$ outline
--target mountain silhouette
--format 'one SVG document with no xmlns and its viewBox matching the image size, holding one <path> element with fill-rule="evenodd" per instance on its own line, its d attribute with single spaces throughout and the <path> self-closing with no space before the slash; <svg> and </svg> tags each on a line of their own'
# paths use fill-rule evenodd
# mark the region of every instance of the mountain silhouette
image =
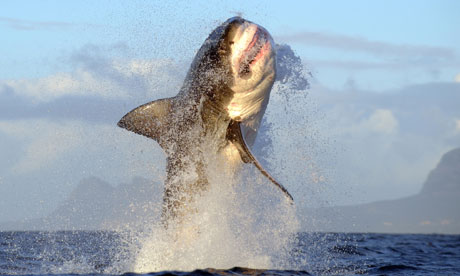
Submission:
<svg viewBox="0 0 460 276">
<path fill-rule="evenodd" d="M 158 219 L 162 196 L 163 183 L 155 183 L 144 178 L 136 177 L 129 183 L 121 183 L 115 187 L 104 181 L 96 177 L 91 177 L 81 180 L 79 183 L 64 201 L 50 214 L 44 218 L 15 222 L 5 223 L 0 227 L 5 230 L 110 230 L 119 229 L 123 227 L 141 227 L 144 225 L 149 225 L 152 220 Z"/>
<path fill-rule="evenodd" d="M 460 192 L 460 148 L 458 148 L 445 153 L 441 160 L 435 169 L 430 172 L 427 179 L 424 184 L 420 194 L 422 195 L 431 196 L 429 195 L 435 196 L 440 194 L 447 195 L 458 195 Z"/>
<path fill-rule="evenodd" d="M 348 206 L 322 208 L 310 210 L 303 223 L 308 229 L 313 223 L 316 230 L 338 232 L 374 232 L 397 233 L 436 233 L 459 234 L 460 230 L 460 148 L 456 148 L 444 154 L 435 169 L 430 172 L 421 190 L 418 194 L 400 199 L 379 201 L 371 203 Z"/>
<path fill-rule="evenodd" d="M 445 233 L 460 234 L 460 147 L 444 154 L 437 166 L 429 174 L 420 192 L 416 195 L 394 200 L 387 200 L 358 205 L 308 209 L 302 219 L 304 230 L 311 231 L 344 232 L 422 233 Z M 0 226 L 1 230 L 83 230 L 118 229 L 122 227 L 141 227 L 159 219 L 163 192 L 162 183 L 156 183 L 140 177 L 135 178 L 129 183 L 124 183 L 114 186 L 96 177 L 91 177 L 82 180 L 62 203 L 50 214 L 44 218 L 17 222 L 4 223 Z"/>
</svg>

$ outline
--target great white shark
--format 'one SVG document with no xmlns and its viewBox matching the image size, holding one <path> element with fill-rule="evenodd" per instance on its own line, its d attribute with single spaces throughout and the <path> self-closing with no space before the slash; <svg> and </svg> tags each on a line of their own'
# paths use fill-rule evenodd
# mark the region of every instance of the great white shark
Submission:
<svg viewBox="0 0 460 276">
<path fill-rule="evenodd" d="M 184 213 L 187 205 L 195 194 L 205 191 L 208 185 L 204 148 L 209 143 L 216 145 L 214 148 L 215 154 L 223 154 L 230 163 L 251 163 L 286 195 L 290 202 L 294 201 L 287 190 L 270 175 L 260 164 L 251 152 L 250 148 L 254 143 L 260 123 L 266 109 L 276 74 L 276 55 L 274 42 L 270 34 L 262 27 L 240 17 L 232 17 L 212 31 L 197 53 L 179 92 L 175 97 L 156 100 L 140 106 L 129 112 L 118 122 L 118 126 L 157 141 L 167 155 L 167 176 L 164 189 L 162 219 L 168 220 Z M 189 170 L 194 176 L 190 179 L 186 180 L 180 175 Z"/>
</svg>

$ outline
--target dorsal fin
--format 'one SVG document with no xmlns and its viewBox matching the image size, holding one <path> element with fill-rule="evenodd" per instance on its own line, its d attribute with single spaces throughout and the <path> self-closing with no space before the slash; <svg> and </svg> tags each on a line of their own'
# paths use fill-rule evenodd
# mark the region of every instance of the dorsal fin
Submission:
<svg viewBox="0 0 460 276">
<path fill-rule="evenodd" d="M 155 141 L 160 142 L 160 137 L 167 127 L 171 111 L 172 103 L 175 98 L 166 98 L 147 103 L 134 109 L 125 115 L 117 124 L 120 127 L 155 140 Z"/>
</svg>

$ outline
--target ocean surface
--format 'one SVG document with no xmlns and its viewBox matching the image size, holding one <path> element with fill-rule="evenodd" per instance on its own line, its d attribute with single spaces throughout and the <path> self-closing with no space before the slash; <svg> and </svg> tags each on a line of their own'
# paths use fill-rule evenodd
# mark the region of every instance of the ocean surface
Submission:
<svg viewBox="0 0 460 276">
<path fill-rule="evenodd" d="M 147 275 L 460 275 L 460 235 L 374 234 L 318 233 L 300 233 L 292 237 L 288 260 L 275 269 L 256 269 L 236 267 L 232 268 L 201 268 L 190 272 L 170 271 L 153 271 Z M 5 275 L 112 275 L 143 275 L 129 272 L 130 251 L 125 235 L 117 232 L 101 231 L 64 231 L 62 232 L 0 232 L 0 274 Z"/>
</svg>

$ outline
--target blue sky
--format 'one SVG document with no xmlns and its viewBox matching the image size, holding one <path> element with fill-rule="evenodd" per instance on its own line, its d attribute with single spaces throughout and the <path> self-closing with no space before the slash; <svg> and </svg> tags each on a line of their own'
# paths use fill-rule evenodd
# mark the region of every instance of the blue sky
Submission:
<svg viewBox="0 0 460 276">
<path fill-rule="evenodd" d="M 194 54 L 210 31 L 227 18 L 239 14 L 263 26 L 271 32 L 276 42 L 289 44 L 312 73 L 310 90 L 293 102 L 274 93 L 266 119 L 276 125 L 272 156 L 267 158 L 276 174 L 308 205 L 318 203 L 347 204 L 399 197 L 417 193 L 427 173 L 446 150 L 460 146 L 460 107 L 460 22 L 458 1 L 284 1 L 279 3 L 263 1 L 227 1 L 223 2 L 193 1 L 166 2 L 152 1 L 4 1 L 0 13 L 0 101 L 0 195 L 9 194 L 0 204 L 0 210 L 10 210 L 0 214 L 0 221 L 40 216 L 52 210 L 71 190 L 81 178 L 94 175 L 116 184 L 138 175 L 151 177 L 162 171 L 164 161 L 160 149 L 148 141 L 129 135 L 113 126 L 115 121 L 132 107 L 157 98 L 175 94 Z M 298 186 L 299 178 L 314 183 L 319 179 L 328 179 L 319 188 L 314 185 Z M 286 105 L 293 112 L 286 117 L 281 115 Z M 296 128 L 297 136 L 283 137 Z M 304 167 L 298 167 L 299 162 L 308 162 Z M 311 194 L 317 195 L 320 199 L 311 198 Z"/>
<path fill-rule="evenodd" d="M 179 49 L 186 56 L 191 56 L 200 43 L 200 39 L 208 33 L 216 23 L 240 12 L 245 16 L 267 27 L 276 36 L 282 37 L 314 32 L 335 37 L 340 41 L 349 38 L 354 38 L 371 42 L 378 42 L 397 47 L 414 46 L 453 51 L 458 55 L 460 45 L 458 17 L 456 13 L 460 7 L 458 1 L 323 1 L 289 1 L 282 4 L 267 4 L 261 1 L 240 1 L 211 6 L 205 1 L 162 3 L 151 1 L 132 1 L 128 3 L 115 1 L 39 1 L 14 1 L 2 3 L 0 27 L 3 36 L 8 38 L 0 47 L 0 51 L 7 54 L 1 56 L 0 75 L 2 79 L 14 77 L 33 76 L 42 76 L 64 66 L 58 59 L 89 43 L 98 44 L 111 44 L 122 42 L 135 49 L 134 54 L 142 57 L 167 56 L 177 58 L 174 53 Z M 378 64 L 392 61 L 413 62 L 393 53 L 379 54 L 350 48 L 345 50 L 338 45 L 311 45 L 297 41 L 292 41 L 299 54 L 313 60 L 326 61 L 333 60 L 363 62 Z M 327 82 L 342 80 L 341 74 L 330 69 L 326 72 L 318 72 L 318 77 Z M 436 76 L 442 80 L 450 80 L 455 77 L 455 69 L 447 68 Z M 408 82 L 430 77 L 419 73 L 416 75 L 406 76 Z M 417 56 L 419 63 L 440 61 L 435 58 Z M 172 43 L 171 37 L 189 38 L 181 39 L 181 43 Z M 370 78 L 376 78 L 371 74 L 366 74 Z M 374 75 L 381 73 L 374 69 Z"/>
</svg>

